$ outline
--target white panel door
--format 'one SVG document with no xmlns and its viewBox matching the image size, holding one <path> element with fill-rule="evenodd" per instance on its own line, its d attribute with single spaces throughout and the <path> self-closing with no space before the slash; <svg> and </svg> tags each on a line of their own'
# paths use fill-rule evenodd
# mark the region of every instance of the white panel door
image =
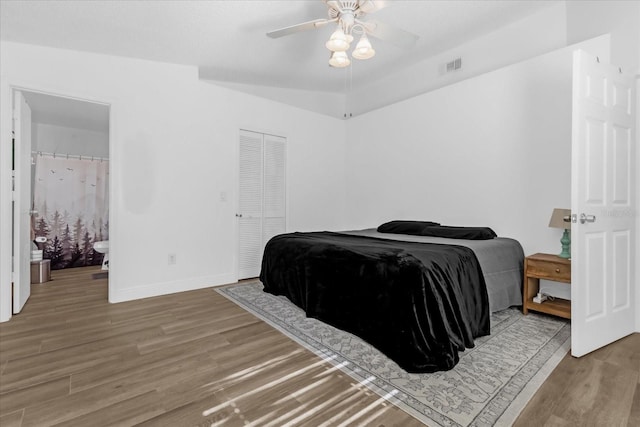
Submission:
<svg viewBox="0 0 640 427">
<path fill-rule="evenodd" d="M 635 158 L 634 105 L 635 99 L 633 77 L 622 73 L 619 68 L 603 63 L 582 51 L 575 51 L 574 57 L 572 147 L 572 356 L 581 356 L 634 332 L 635 306 L 635 229 L 636 225 L 634 214 L 637 204 L 635 197 L 635 179 L 633 162 Z"/>
<path fill-rule="evenodd" d="M 31 236 L 31 111 L 20 91 L 14 91 L 14 98 L 14 165 L 15 183 L 13 213 L 13 313 L 19 313 L 30 296 L 31 284 L 30 272 Z"/>
<path fill-rule="evenodd" d="M 241 130 L 239 144 L 239 212 L 236 214 L 238 218 L 238 246 L 239 250 L 238 259 L 238 279 L 255 277 L 259 275 L 262 252 L 262 226 L 263 204 L 263 138 L 262 134 Z"/>
</svg>

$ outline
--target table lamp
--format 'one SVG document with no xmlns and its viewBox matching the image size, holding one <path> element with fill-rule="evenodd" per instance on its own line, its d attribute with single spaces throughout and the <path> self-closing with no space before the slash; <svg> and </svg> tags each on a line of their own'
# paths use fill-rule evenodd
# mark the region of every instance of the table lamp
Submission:
<svg viewBox="0 0 640 427">
<path fill-rule="evenodd" d="M 571 209 L 554 208 L 549 224 L 549 227 L 554 228 L 559 228 L 564 229 L 562 237 L 560 240 L 562 247 L 562 252 L 558 256 L 562 258 L 571 259 L 571 253 L 570 247 L 571 241 L 570 237 L 571 221 Z"/>
</svg>

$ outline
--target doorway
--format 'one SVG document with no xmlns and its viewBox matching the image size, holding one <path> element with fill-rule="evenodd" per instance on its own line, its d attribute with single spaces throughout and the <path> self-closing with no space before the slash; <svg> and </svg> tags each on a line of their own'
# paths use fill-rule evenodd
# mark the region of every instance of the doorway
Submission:
<svg viewBox="0 0 640 427">
<path fill-rule="evenodd" d="M 110 105 L 27 90 L 14 90 L 14 105 L 20 105 L 14 116 L 14 185 L 19 205 L 14 206 L 13 249 L 14 258 L 13 313 L 19 313 L 28 299 L 31 283 L 46 283 L 50 278 L 50 270 L 96 265 L 100 265 L 101 277 L 108 276 L 108 264 L 102 265 L 103 258 L 108 257 L 109 199 L 109 175 Z M 25 227 L 30 237 L 25 238 Z"/>
</svg>

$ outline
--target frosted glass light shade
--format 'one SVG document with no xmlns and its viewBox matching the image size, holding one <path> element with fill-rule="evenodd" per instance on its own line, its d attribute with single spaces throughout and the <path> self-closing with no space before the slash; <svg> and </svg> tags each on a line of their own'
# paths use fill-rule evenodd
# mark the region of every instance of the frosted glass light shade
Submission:
<svg viewBox="0 0 640 427">
<path fill-rule="evenodd" d="M 331 51 L 336 52 L 343 52 L 349 49 L 350 45 L 347 37 L 341 27 L 337 27 L 339 28 L 331 35 L 330 39 L 326 42 L 325 46 Z"/>
<path fill-rule="evenodd" d="M 346 53 L 347 52 L 341 51 L 337 51 L 339 52 L 334 52 L 331 56 L 329 63 L 332 67 L 341 68 L 348 66 L 351 62 L 349 58 Z"/>
<path fill-rule="evenodd" d="M 375 54 L 375 50 L 372 47 L 371 43 L 370 43 L 366 34 L 363 34 L 351 55 L 355 58 L 363 60 L 372 58 Z"/>
</svg>

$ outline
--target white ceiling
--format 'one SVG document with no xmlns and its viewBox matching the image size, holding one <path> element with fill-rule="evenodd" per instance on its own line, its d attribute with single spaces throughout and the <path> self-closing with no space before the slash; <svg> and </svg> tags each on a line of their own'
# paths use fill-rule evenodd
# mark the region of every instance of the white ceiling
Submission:
<svg viewBox="0 0 640 427">
<path fill-rule="evenodd" d="M 327 16 L 327 7 L 322 0 L 246 1 L 233 0 L 221 1 L 2 1 L 0 5 L 0 36 L 3 40 L 197 66 L 202 78 L 229 83 L 339 93 L 344 91 L 345 72 L 328 66 L 329 51 L 323 46 L 333 30 L 332 25 L 319 29 L 275 39 L 265 36 L 268 31 Z M 377 53 L 374 58 L 354 64 L 353 89 L 371 84 L 406 67 L 537 12 L 558 1 L 475 0 L 471 1 L 388 1 L 385 7 L 368 17 L 416 34 L 420 37 L 414 48 L 406 50 L 376 39 L 370 39 Z"/>
</svg>

